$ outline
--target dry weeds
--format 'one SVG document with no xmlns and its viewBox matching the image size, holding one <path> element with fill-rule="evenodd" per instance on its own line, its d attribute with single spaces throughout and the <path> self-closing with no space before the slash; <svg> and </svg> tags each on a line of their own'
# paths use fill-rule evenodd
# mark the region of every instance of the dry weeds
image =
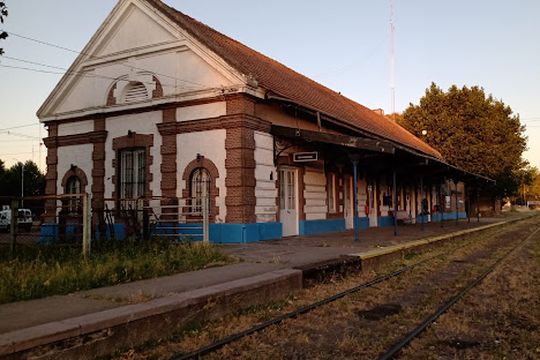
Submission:
<svg viewBox="0 0 540 360">
<path fill-rule="evenodd" d="M 440 305 L 444 300 L 508 249 L 512 242 L 527 233 L 537 220 L 530 220 L 523 223 L 473 236 L 462 242 L 448 244 L 413 257 L 404 258 L 385 266 L 380 272 L 385 273 L 439 253 L 444 255 L 400 276 L 293 319 L 231 344 L 207 358 L 214 359 L 240 358 L 245 359 L 343 359 L 374 358 L 400 338 Z M 207 324 L 201 324 L 170 339 L 164 339 L 154 344 L 120 354 L 117 358 L 126 359 L 167 358 L 176 353 L 193 351 L 225 336 L 244 330 L 257 323 L 352 287 L 372 278 L 377 274 L 371 272 L 357 274 L 306 289 L 285 301 L 252 308 Z M 463 334 L 458 337 L 446 337 L 436 334 L 434 340 L 425 344 L 417 342 L 404 354 L 411 358 L 433 358 L 438 358 L 441 354 L 431 349 L 446 341 L 448 348 L 485 349 L 476 345 L 478 330 L 473 331 L 475 319 L 455 321 L 445 325 L 437 324 L 436 328 L 451 334 Z M 493 305 L 478 307 L 483 302 L 476 300 L 468 312 L 488 314 Z M 520 288 L 520 281 L 510 277 L 504 284 L 509 289 Z M 376 321 L 365 315 L 374 309 L 379 313 Z M 525 312 L 520 312 L 518 319 L 529 325 L 529 317 L 525 317 Z M 534 296 L 525 297 L 520 293 L 519 299 L 529 299 L 523 309 L 529 307 Z M 515 335 L 516 340 L 523 341 L 524 332 L 520 332 Z M 501 297 L 496 292 L 489 295 L 496 301 Z M 507 326 L 507 321 L 490 325 Z M 530 289 L 539 289 L 537 275 L 535 286 Z M 505 308 L 507 312 L 515 307 L 511 305 Z M 386 313 L 383 305 L 392 310 Z M 538 272 L 538 255 L 535 268 Z"/>
</svg>

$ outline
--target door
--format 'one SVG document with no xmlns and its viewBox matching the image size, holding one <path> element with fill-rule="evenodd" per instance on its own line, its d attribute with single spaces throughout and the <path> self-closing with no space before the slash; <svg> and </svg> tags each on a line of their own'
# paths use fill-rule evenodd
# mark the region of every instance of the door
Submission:
<svg viewBox="0 0 540 360">
<path fill-rule="evenodd" d="M 345 177 L 344 186 L 344 214 L 346 226 L 346 229 L 354 229 L 354 207 L 353 188 L 352 190 L 353 183 L 351 177 Z"/>
<path fill-rule="evenodd" d="M 377 202 L 376 185 L 374 182 L 370 182 L 367 189 L 368 193 L 369 211 L 369 219 L 370 227 L 377 227 L 378 225 Z"/>
<path fill-rule="evenodd" d="M 294 169 L 280 169 L 279 172 L 280 196 L 280 218 L 283 228 L 283 236 L 293 236 L 299 234 L 298 203 L 298 198 L 297 194 L 298 188 L 297 181 L 297 171 Z"/>
</svg>

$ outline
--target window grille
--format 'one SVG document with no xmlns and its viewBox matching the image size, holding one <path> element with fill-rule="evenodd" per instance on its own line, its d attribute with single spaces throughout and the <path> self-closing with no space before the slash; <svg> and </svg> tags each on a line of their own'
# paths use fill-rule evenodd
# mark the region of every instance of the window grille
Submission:
<svg viewBox="0 0 540 360">
<path fill-rule="evenodd" d="M 128 150 L 124 150 L 120 152 L 120 197 L 123 199 L 136 199 L 145 195 L 145 176 L 146 174 L 145 159 L 146 154 L 144 149 L 132 149 Z"/>
<path fill-rule="evenodd" d="M 209 173 L 206 169 L 202 168 L 198 168 L 193 171 L 191 176 L 191 180 L 190 195 L 192 199 L 192 212 L 195 214 L 202 214 L 202 209 L 203 199 L 208 199 L 210 195 L 210 188 L 211 178 Z"/>
</svg>

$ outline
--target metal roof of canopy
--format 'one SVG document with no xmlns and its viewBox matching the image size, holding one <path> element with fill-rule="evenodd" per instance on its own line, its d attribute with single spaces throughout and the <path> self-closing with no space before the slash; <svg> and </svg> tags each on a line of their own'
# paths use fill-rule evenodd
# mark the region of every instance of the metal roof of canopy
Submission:
<svg viewBox="0 0 540 360">
<path fill-rule="evenodd" d="M 271 134 L 288 139 L 302 141 L 306 143 L 317 143 L 341 147 L 346 153 L 353 154 L 366 151 L 371 153 L 398 156 L 398 154 L 405 155 L 405 157 L 412 156 L 411 160 L 420 158 L 423 162 L 422 164 L 417 162 L 413 164 L 407 162 L 407 159 L 399 164 L 399 172 L 406 170 L 419 169 L 423 168 L 428 171 L 422 172 L 421 176 L 432 176 L 437 174 L 456 179 L 462 179 L 467 178 L 478 181 L 495 183 L 495 180 L 489 178 L 482 175 L 471 173 L 459 168 L 444 161 L 403 147 L 397 146 L 391 142 L 360 137 L 301 129 L 275 125 L 271 126 Z"/>
<path fill-rule="evenodd" d="M 395 146 L 386 141 L 376 140 L 345 135 L 328 133 L 287 127 L 275 125 L 272 125 L 271 132 L 274 135 L 291 139 L 296 139 L 308 142 L 314 142 L 335 145 L 347 148 L 351 150 L 365 150 L 375 152 L 391 154 L 395 154 Z"/>
</svg>

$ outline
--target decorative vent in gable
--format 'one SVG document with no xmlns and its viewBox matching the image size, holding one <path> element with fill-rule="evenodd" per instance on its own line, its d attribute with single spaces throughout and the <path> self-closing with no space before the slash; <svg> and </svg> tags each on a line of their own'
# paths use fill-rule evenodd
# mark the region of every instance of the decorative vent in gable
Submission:
<svg viewBox="0 0 540 360">
<path fill-rule="evenodd" d="M 149 97 L 148 91 L 146 87 L 143 83 L 139 82 L 130 82 L 126 87 L 124 91 L 124 103 L 131 103 L 143 101 L 148 99 Z"/>
</svg>

